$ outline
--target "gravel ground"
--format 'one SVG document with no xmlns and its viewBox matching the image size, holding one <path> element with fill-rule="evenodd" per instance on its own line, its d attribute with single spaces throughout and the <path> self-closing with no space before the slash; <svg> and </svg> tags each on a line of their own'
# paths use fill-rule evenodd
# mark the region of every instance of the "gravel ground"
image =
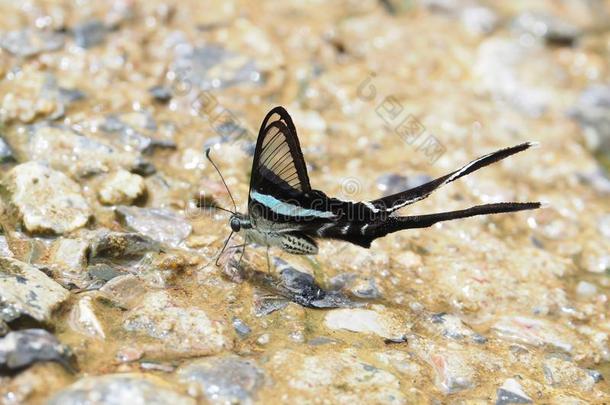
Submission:
<svg viewBox="0 0 610 405">
<path fill-rule="evenodd" d="M 610 303 L 610 1 L 568 1 L 414 0 L 307 2 L 262 2 L 174 0 L 36 1 L 0 3 L 0 404 L 63 404 L 472 403 L 610 403 Z M 322 242 L 317 257 L 292 256 L 272 249 L 270 269 L 264 247 L 248 246 L 240 265 L 238 249 L 213 262 L 229 232 L 228 215 L 209 206 L 231 207 L 230 197 L 202 151 L 209 146 L 240 208 L 245 210 L 251 161 L 258 127 L 267 110 L 282 104 L 295 119 L 313 186 L 341 199 L 366 200 L 421 184 L 496 149 L 533 140 L 542 145 L 451 184 L 405 211 L 417 214 L 451 210 L 497 201 L 548 201 L 549 208 L 512 214 L 473 218 L 394 234 L 375 242 L 370 250 L 339 242 Z"/>
</svg>

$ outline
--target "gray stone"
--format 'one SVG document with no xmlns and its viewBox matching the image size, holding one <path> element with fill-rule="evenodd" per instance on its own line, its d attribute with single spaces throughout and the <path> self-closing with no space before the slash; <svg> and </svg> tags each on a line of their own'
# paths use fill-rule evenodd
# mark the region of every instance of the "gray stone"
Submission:
<svg viewBox="0 0 610 405">
<path fill-rule="evenodd" d="M 155 241 L 173 246 L 177 246 L 190 235 L 192 228 L 190 224 L 182 217 L 167 209 L 155 208 L 142 208 L 136 207 L 118 206 L 115 210 L 115 214 L 122 223 L 132 230 L 140 233 L 149 237 Z"/>
<path fill-rule="evenodd" d="M 351 307 L 359 305 L 337 291 L 325 291 L 315 283 L 313 276 L 298 270 L 283 260 L 276 257 L 273 262 L 280 273 L 280 279 L 279 281 L 268 278 L 263 279 L 269 288 L 279 295 L 288 299 L 302 306 L 316 308 L 328 308 Z"/>
<path fill-rule="evenodd" d="M 15 161 L 15 158 L 13 152 L 11 148 L 6 142 L 3 137 L 0 136 L 0 164 L 3 163 L 11 162 Z"/>
<path fill-rule="evenodd" d="M 49 321 L 52 311 L 69 297 L 68 291 L 34 267 L 15 259 L 0 256 L 0 319 L 9 322 L 23 315 L 27 315 L 41 322 Z"/>
<path fill-rule="evenodd" d="M 177 373 L 181 382 L 189 386 L 189 391 L 196 387 L 205 397 L 211 404 L 252 404 L 257 391 L 262 385 L 264 381 L 264 374 L 253 361 L 234 356 L 218 358 L 203 359 L 187 365 L 180 368 Z"/>
<path fill-rule="evenodd" d="M 581 34 L 581 30 L 577 27 L 555 16 L 548 14 L 536 12 L 524 12 L 516 17 L 512 24 L 512 29 L 520 33 L 526 33 L 538 38 L 542 38 L 550 43 L 562 45 L 571 45 Z"/>
<path fill-rule="evenodd" d="M 160 249 L 159 243 L 147 236 L 131 232 L 122 232 L 102 231 L 93 238 L 91 244 L 90 259 L 137 259 L 142 257 L 149 252 L 158 252 Z"/>
<path fill-rule="evenodd" d="M 41 123 L 29 127 L 29 141 L 27 149 L 27 157 L 31 160 L 46 162 L 54 168 L 71 174 L 76 177 L 84 177 L 121 168 L 128 169 L 135 168 L 138 164 L 139 155 L 137 152 L 121 150 L 109 144 L 77 133 L 69 128 L 59 125 L 52 125 Z"/>
<path fill-rule="evenodd" d="M 187 396 L 171 390 L 165 382 L 160 378 L 143 374 L 134 374 L 124 373 L 122 374 L 112 374 L 101 376 L 83 378 L 53 396 L 48 400 L 47 405 L 104 405 L 133 404 L 138 403 L 152 405 L 195 405 L 197 401 Z"/>
<path fill-rule="evenodd" d="M 147 291 L 147 290 L 142 281 L 132 274 L 127 274 L 114 277 L 101 287 L 99 291 L 106 299 L 110 300 L 113 304 L 125 309 L 130 309 L 140 304 L 142 298 Z"/>
<path fill-rule="evenodd" d="M 167 292 L 160 291 L 149 293 L 143 297 L 139 305 L 128 312 L 123 323 L 123 328 L 127 331 L 151 337 L 158 340 L 160 344 L 159 348 L 164 353 L 171 352 L 186 356 L 198 356 L 215 354 L 231 348 L 233 344 L 232 340 L 226 336 L 226 324 L 222 321 L 210 319 L 204 310 L 194 307 L 182 307 L 175 304 Z"/>
<path fill-rule="evenodd" d="M 430 176 L 426 174 L 418 174 L 411 176 L 404 176 L 399 174 L 391 173 L 389 174 L 385 174 L 377 178 L 376 183 L 377 183 L 377 187 L 383 194 L 383 196 L 391 195 L 409 189 L 417 187 L 432 180 Z"/>
<path fill-rule="evenodd" d="M 610 84 L 603 85 L 597 84 L 589 87 L 583 91 L 575 104 L 568 113 L 573 118 L 577 121 L 583 130 L 587 146 L 592 151 L 604 153 L 610 153 Z"/>
<path fill-rule="evenodd" d="M 25 329 L 27 330 L 14 331 L 10 332 L 0 339 L 0 368 L 5 367 L 11 370 L 15 370 L 23 368 L 37 362 L 48 361 L 54 361 L 60 363 L 69 370 L 73 370 L 72 361 L 72 352 L 68 347 L 62 344 L 50 333 L 43 329 Z"/>
<path fill-rule="evenodd" d="M 511 378 L 506 380 L 503 384 L 497 391 L 497 399 L 495 405 L 499 405 L 520 404 L 532 403 L 532 399 L 526 395 L 521 386 L 517 380 Z"/>
<path fill-rule="evenodd" d="M 78 301 L 73 307 L 69 316 L 68 323 L 72 330 L 83 335 L 103 340 L 106 337 L 102 323 L 97 317 L 91 296 L 86 295 L 81 298 Z"/>
<path fill-rule="evenodd" d="M 153 86 L 153 87 L 149 89 L 149 92 L 153 97 L 156 100 L 163 103 L 167 103 L 172 97 L 172 93 L 170 88 L 163 86 Z"/>
<path fill-rule="evenodd" d="M 242 320 L 236 317 L 235 316 L 232 320 L 232 322 L 233 326 L 238 335 L 242 338 L 249 336 L 251 332 L 251 328 Z"/>
<path fill-rule="evenodd" d="M 73 30 L 76 44 L 80 47 L 85 48 L 90 48 L 100 44 L 105 40 L 108 30 L 102 21 L 94 20 L 87 21 L 76 25 Z"/>
<path fill-rule="evenodd" d="M 20 56 L 27 57 L 35 55 L 39 53 L 53 51 L 60 49 L 64 44 L 64 35 L 49 31 L 44 31 L 28 28 L 18 31 L 11 31 L 4 34 L 0 37 L 0 47 L 4 49 L 8 52 Z"/>
<path fill-rule="evenodd" d="M 141 152 L 147 153 L 157 148 L 165 148 L 174 149 L 176 145 L 172 138 L 161 138 L 157 133 L 158 129 L 157 123 L 149 112 L 129 112 L 131 113 L 115 114 L 107 116 L 105 121 L 101 124 L 100 128 L 114 139 L 115 144 L 120 145 L 124 148 L 132 149 Z"/>
<path fill-rule="evenodd" d="M 38 162 L 29 162 L 18 165 L 8 173 L 6 184 L 11 195 L 11 201 L 17 209 L 26 229 L 31 232 L 63 234 L 72 231 L 85 225 L 92 214 L 91 209 L 81 193 L 80 186 L 64 174 Z"/>
<path fill-rule="evenodd" d="M 104 204 L 109 205 L 130 204 L 145 194 L 146 188 L 144 180 L 140 175 L 131 173 L 123 169 L 119 169 L 118 171 L 114 172 L 103 181 L 98 191 L 100 201 Z"/>
</svg>

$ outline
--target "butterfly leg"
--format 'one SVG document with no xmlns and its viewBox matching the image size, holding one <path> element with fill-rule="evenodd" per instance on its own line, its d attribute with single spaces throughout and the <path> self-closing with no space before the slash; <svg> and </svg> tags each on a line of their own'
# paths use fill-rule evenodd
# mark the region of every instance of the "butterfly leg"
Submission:
<svg viewBox="0 0 610 405">
<path fill-rule="evenodd" d="M 266 250 L 267 269 L 267 272 L 270 273 L 271 271 L 270 257 L 269 253 L 270 247 L 267 247 Z"/>
</svg>

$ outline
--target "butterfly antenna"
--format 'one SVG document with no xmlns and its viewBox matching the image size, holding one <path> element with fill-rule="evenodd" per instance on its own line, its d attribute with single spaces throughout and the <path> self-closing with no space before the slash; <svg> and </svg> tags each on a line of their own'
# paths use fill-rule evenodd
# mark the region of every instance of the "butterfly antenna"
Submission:
<svg viewBox="0 0 610 405">
<path fill-rule="evenodd" d="M 207 148 L 205 153 L 207 158 L 216 170 L 218 173 L 230 197 L 234 207 L 235 211 L 236 212 L 232 212 L 224 209 L 222 209 L 228 212 L 234 213 L 237 212 L 237 207 L 234 199 L 227 185 L 227 184 L 218 167 L 213 161 L 210 156 L 210 153 L 211 149 Z M 226 247 L 226 242 L 225 245 Z"/>
</svg>

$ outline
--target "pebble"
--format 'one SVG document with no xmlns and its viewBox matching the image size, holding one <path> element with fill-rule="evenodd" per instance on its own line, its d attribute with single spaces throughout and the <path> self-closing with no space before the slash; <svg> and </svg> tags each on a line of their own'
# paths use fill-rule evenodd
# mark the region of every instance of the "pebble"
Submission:
<svg viewBox="0 0 610 405">
<path fill-rule="evenodd" d="M 576 287 L 576 293 L 581 296 L 584 297 L 590 297 L 594 296 L 597 292 L 597 288 L 595 284 L 590 283 L 586 281 L 579 281 Z"/>
<path fill-rule="evenodd" d="M 172 97 L 172 93 L 170 88 L 163 86 L 154 86 L 149 89 L 149 92 L 155 100 L 160 102 L 162 103 L 166 103 L 170 101 Z"/>
<path fill-rule="evenodd" d="M 150 252 L 158 252 L 160 249 L 159 243 L 147 236 L 132 232 L 118 232 L 102 230 L 92 238 L 90 251 L 89 255 L 91 259 L 119 259 L 123 260 L 138 259 Z"/>
<path fill-rule="evenodd" d="M 105 339 L 106 335 L 102 324 L 96 315 L 91 296 L 84 296 L 78 300 L 78 301 L 73 307 L 70 313 L 68 323 L 71 328 L 78 333 L 87 336 L 103 340 Z"/>
<path fill-rule="evenodd" d="M 430 323 L 425 325 L 433 332 L 442 334 L 441 335 L 454 340 L 461 340 L 468 337 L 471 340 L 476 343 L 484 343 L 488 340 L 471 329 L 471 328 L 464 324 L 460 318 L 454 315 L 445 313 L 437 313 L 430 316 Z"/>
<path fill-rule="evenodd" d="M 104 122 L 100 125 L 100 129 L 112 136 L 115 143 L 127 151 L 136 151 L 144 153 L 150 153 L 156 148 L 166 148 L 173 149 L 177 147 L 172 138 L 162 138 L 157 135 L 158 127 L 156 122 L 150 113 L 146 111 L 140 111 L 113 115 L 107 116 Z"/>
<path fill-rule="evenodd" d="M 544 361 L 543 366 L 543 372 L 547 383 L 555 387 L 570 388 L 585 391 L 591 391 L 598 380 L 586 370 L 579 367 L 571 361 L 559 359 L 561 358 L 552 357 Z"/>
<path fill-rule="evenodd" d="M 175 304 L 167 292 L 163 291 L 149 293 L 141 298 L 139 305 L 129 311 L 125 316 L 123 323 L 124 330 L 160 340 L 159 348 L 163 353 L 171 352 L 191 356 L 202 356 L 215 354 L 232 348 L 233 342 L 227 335 L 227 326 L 224 321 L 211 319 L 204 310 L 194 307 L 182 307 Z"/>
<path fill-rule="evenodd" d="M 273 260 L 275 266 L 280 273 L 280 281 L 265 279 L 272 290 L 279 295 L 285 297 L 298 304 L 306 307 L 319 308 L 327 308 L 352 307 L 358 305 L 337 291 L 325 291 L 315 283 L 313 276 L 298 270 L 285 261 L 276 257 Z"/>
<path fill-rule="evenodd" d="M 33 266 L 12 258 L 0 257 L 0 319 L 9 322 L 23 315 L 27 315 L 41 322 L 50 322 L 52 312 L 62 303 L 69 298 L 69 292 L 42 272 Z"/>
<path fill-rule="evenodd" d="M 62 34 L 53 32 L 27 28 L 19 31 L 10 31 L 4 34 L 0 38 L 0 47 L 4 49 L 11 54 L 24 57 L 29 57 L 44 52 L 56 51 L 64 46 L 64 37 Z"/>
<path fill-rule="evenodd" d="M 594 152 L 603 153 L 610 153 L 610 84 L 596 84 L 588 87 L 582 91 L 575 104 L 568 112 L 569 116 L 577 121 L 582 128 L 587 147 Z"/>
<path fill-rule="evenodd" d="M 512 29 L 518 33 L 526 33 L 538 38 L 542 38 L 550 43 L 560 45 L 572 45 L 577 38 L 581 35 L 581 31 L 575 26 L 552 15 L 538 12 L 525 12 L 518 15 L 512 23 Z"/>
<path fill-rule="evenodd" d="M 405 322 L 394 314 L 386 310 L 383 306 L 378 305 L 371 309 L 336 309 L 327 312 L 325 318 L 325 326 L 332 330 L 347 330 L 353 332 L 374 334 L 391 341 L 401 342 L 406 340 L 406 336 L 409 330 Z"/>
<path fill-rule="evenodd" d="M 101 287 L 99 291 L 106 298 L 121 308 L 128 309 L 136 307 L 141 301 L 142 297 L 146 294 L 147 290 L 142 281 L 132 274 L 127 274 L 114 277 Z"/>
<path fill-rule="evenodd" d="M 120 168 L 129 169 L 135 169 L 139 163 L 139 155 L 132 151 L 124 151 L 114 147 L 108 143 L 79 134 L 64 126 L 41 123 L 29 127 L 28 159 L 43 162 L 47 162 L 52 168 L 69 173 L 76 177 L 85 177 Z"/>
<path fill-rule="evenodd" d="M 1 135 L 0 136 L 0 164 L 6 163 L 9 162 L 13 162 L 15 161 L 15 157 L 12 149 Z"/>
<path fill-rule="evenodd" d="M 512 378 L 508 378 L 503 384 L 497 391 L 497 397 L 495 405 L 523 404 L 533 403 L 532 399 L 524 392 L 521 386 L 518 381 Z"/>
<path fill-rule="evenodd" d="M 84 226 L 92 215 L 91 209 L 82 195 L 81 190 L 78 184 L 61 172 L 54 170 L 43 164 L 36 162 L 29 162 L 18 165 L 9 172 L 7 182 L 11 197 L 11 201 L 17 209 L 27 230 L 34 233 L 50 233 L 61 234 L 69 232 Z"/>
<path fill-rule="evenodd" d="M 417 174 L 409 177 L 399 174 L 391 173 L 389 174 L 385 174 L 377 178 L 376 183 L 379 190 L 386 196 L 417 187 L 432 180 L 430 176 L 426 174 Z"/>
<path fill-rule="evenodd" d="M 100 21 L 94 19 L 77 24 L 73 29 L 75 43 L 82 48 L 90 48 L 102 44 L 108 32 L 107 27 Z"/>
<path fill-rule="evenodd" d="M 50 260 L 51 262 L 65 271 L 80 272 L 85 269 L 88 260 L 89 244 L 87 241 L 81 239 L 65 238 L 58 238 L 53 244 L 51 248 Z"/>
<path fill-rule="evenodd" d="M 137 405 L 141 404 L 156 405 L 196 405 L 196 401 L 192 398 L 175 391 L 162 379 L 151 375 L 130 373 L 122 373 L 82 378 L 54 395 L 45 403 L 49 405 L 107 405 L 126 404 Z"/>
<path fill-rule="evenodd" d="M 251 332 L 251 328 L 242 320 L 240 318 L 234 317 L 232 321 L 232 324 L 234 328 L 238 335 L 242 338 L 249 336 Z"/>
<path fill-rule="evenodd" d="M 115 214 L 122 223 L 132 230 L 147 236 L 154 240 L 174 247 L 178 245 L 190 235 L 192 228 L 190 224 L 182 217 L 167 209 L 157 208 L 143 208 L 123 206 L 119 206 L 115 208 Z"/>
<path fill-rule="evenodd" d="M 497 331 L 501 338 L 525 343 L 534 346 L 550 345 L 570 353 L 574 350 L 573 335 L 559 325 L 555 324 L 543 319 L 537 319 L 520 316 L 504 316 L 492 326 Z"/>
<path fill-rule="evenodd" d="M 368 356 L 362 356 L 359 352 L 350 349 L 332 350 L 316 354 L 308 354 L 286 349 L 275 353 L 271 359 L 265 366 L 268 373 L 276 384 L 286 385 L 291 389 L 290 399 L 291 403 L 317 403 L 322 398 L 325 403 L 336 404 L 362 403 L 367 404 L 404 404 L 408 402 L 401 390 L 401 379 L 392 373 L 369 363 Z"/>
<path fill-rule="evenodd" d="M 27 329 L 23 330 L 8 332 L 4 337 L 0 338 L 0 368 L 5 367 L 11 370 L 18 370 L 37 362 L 52 361 L 59 363 L 68 369 L 73 371 L 73 356 L 71 350 L 66 346 L 62 344 L 50 333 L 43 329 Z"/>
<path fill-rule="evenodd" d="M 207 401 L 213 404 L 253 404 L 256 397 L 256 393 L 264 383 L 264 374 L 254 361 L 235 356 L 228 356 L 198 360 L 182 367 L 176 372 L 180 382 L 188 386 L 189 393 L 201 392 Z"/>
<path fill-rule="evenodd" d="M 133 174 L 123 169 L 121 169 L 108 176 L 101 184 L 98 192 L 100 201 L 104 204 L 108 205 L 131 204 L 136 200 L 144 195 L 146 188 L 143 178 L 137 174 Z"/>
</svg>

